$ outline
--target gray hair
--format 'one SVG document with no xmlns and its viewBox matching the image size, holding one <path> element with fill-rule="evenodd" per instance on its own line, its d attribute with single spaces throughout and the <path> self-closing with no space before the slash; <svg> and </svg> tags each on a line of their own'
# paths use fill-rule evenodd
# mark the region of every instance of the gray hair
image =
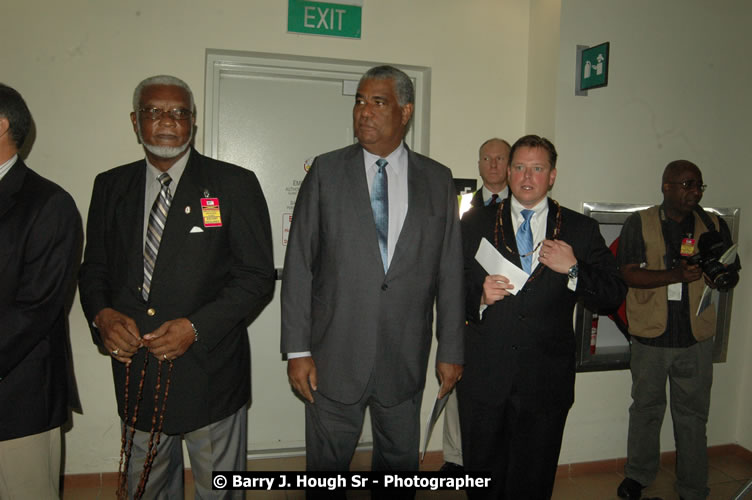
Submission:
<svg viewBox="0 0 752 500">
<path fill-rule="evenodd" d="M 359 82 L 359 86 L 365 81 L 370 79 L 381 80 L 391 79 L 394 83 L 395 93 L 400 107 L 404 107 L 408 103 L 414 105 L 415 99 L 415 93 L 413 84 L 409 76 L 399 69 L 388 65 L 384 65 L 371 68 L 362 76 Z"/>
<path fill-rule="evenodd" d="M 13 141 L 17 150 L 22 148 L 25 141 L 32 128 L 33 121 L 28 107 L 20 93 L 11 87 L 4 84 L 0 83 L 0 117 L 4 117 L 8 120 L 10 137 Z"/>
<path fill-rule="evenodd" d="M 143 91 L 147 87 L 160 85 L 171 86 L 176 86 L 182 88 L 188 93 L 190 102 L 190 110 L 195 113 L 195 104 L 193 94 L 187 83 L 176 77 L 169 75 L 157 75 L 145 79 L 136 86 L 133 96 L 133 111 L 138 112 Z"/>
</svg>

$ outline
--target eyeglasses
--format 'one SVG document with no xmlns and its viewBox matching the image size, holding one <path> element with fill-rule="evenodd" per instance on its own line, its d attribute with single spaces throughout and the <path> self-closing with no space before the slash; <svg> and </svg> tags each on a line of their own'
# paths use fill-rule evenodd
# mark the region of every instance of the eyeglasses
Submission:
<svg viewBox="0 0 752 500">
<path fill-rule="evenodd" d="M 143 108 L 139 109 L 140 116 L 154 121 L 162 119 L 165 114 L 169 115 L 174 121 L 181 121 L 188 120 L 193 114 L 190 110 L 183 108 L 176 108 L 168 111 L 155 107 L 150 108 Z"/>
<path fill-rule="evenodd" d="M 697 189 L 701 192 L 704 192 L 707 188 L 707 184 L 699 184 L 699 182 L 693 179 L 691 180 L 687 180 L 680 182 L 666 182 L 666 184 L 676 184 L 681 185 L 684 190 L 688 191 L 693 189 Z"/>
</svg>

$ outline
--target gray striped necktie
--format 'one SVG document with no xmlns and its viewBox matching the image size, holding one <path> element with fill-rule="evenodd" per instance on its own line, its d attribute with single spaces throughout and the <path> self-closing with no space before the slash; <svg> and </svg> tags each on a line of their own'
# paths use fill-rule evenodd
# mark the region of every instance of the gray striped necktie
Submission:
<svg viewBox="0 0 752 500">
<path fill-rule="evenodd" d="M 162 236 L 172 198 L 169 186 L 172 180 L 168 173 L 163 173 L 157 178 L 161 184 L 160 192 L 153 205 L 149 216 L 144 251 L 144 276 L 142 290 L 142 296 L 144 300 L 148 300 L 150 292 L 152 277 Z"/>
</svg>

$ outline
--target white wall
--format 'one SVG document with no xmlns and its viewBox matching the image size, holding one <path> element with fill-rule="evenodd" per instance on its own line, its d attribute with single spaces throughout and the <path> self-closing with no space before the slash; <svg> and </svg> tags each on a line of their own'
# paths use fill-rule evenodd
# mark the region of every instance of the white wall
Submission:
<svg viewBox="0 0 752 500">
<path fill-rule="evenodd" d="M 560 154 L 559 171 L 554 196 L 567 206 L 580 209 L 583 201 L 654 203 L 661 202 L 660 177 L 667 162 L 682 158 L 695 162 L 701 169 L 709 187 L 702 202 L 708 206 L 741 207 L 741 227 L 739 238 L 742 262 L 750 263 L 750 232 L 746 218 L 752 208 L 748 186 L 752 178 L 745 141 L 752 130 L 748 122 L 752 106 L 748 91 L 752 65 L 742 53 L 752 41 L 746 22 L 752 15 L 752 5 L 743 1 L 618 1 L 562 0 L 556 108 L 556 144 Z M 565 463 L 625 456 L 630 384 L 628 371 L 578 374 L 575 405 L 568 421 L 561 461 Z M 749 424 L 751 380 L 748 362 L 752 353 L 749 326 L 752 312 L 748 307 L 752 281 L 743 270 L 741 284 L 736 288 L 727 363 L 716 365 L 708 432 L 709 445 L 739 443 L 750 449 L 752 430 Z M 574 97 L 575 45 L 593 45 L 610 40 L 609 84 L 606 88 L 591 90 L 588 97 Z M 674 450 L 672 428 L 667 421 L 662 434 L 662 450 Z"/>
<path fill-rule="evenodd" d="M 142 78 L 157 73 L 175 73 L 193 85 L 199 111 L 203 109 L 204 56 L 207 48 L 257 51 L 428 66 L 432 68 L 431 155 L 453 168 L 456 177 L 475 177 L 478 144 L 492 135 L 513 139 L 528 131 L 553 135 L 562 158 L 555 196 L 565 205 L 578 209 L 583 201 L 658 202 L 660 172 L 667 161 L 683 156 L 700 164 L 709 187 L 707 204 L 742 207 L 743 216 L 751 204 L 743 194 L 749 185 L 742 139 L 749 135 L 750 100 L 745 91 L 752 70 L 743 52 L 751 43 L 744 21 L 752 12 L 745 2 L 573 0 L 561 1 L 560 46 L 555 54 L 558 0 L 464 0 L 365 0 L 362 41 L 285 34 L 286 2 L 277 0 L 231 0 L 209 3 L 71 0 L 67 2 L 5 0 L 0 38 L 3 52 L 1 81 L 18 89 L 26 98 L 37 124 L 37 138 L 27 163 L 72 193 L 85 219 L 93 178 L 99 172 L 142 156 L 128 121 L 133 86 Z M 75 367 L 85 414 L 74 416 L 72 430 L 66 434 L 66 473 L 117 470 L 119 438 L 109 363 L 91 344 L 83 316 L 76 302 L 70 318 Z M 578 376 L 577 401 L 569 419 L 561 461 L 565 463 L 624 456 L 629 385 L 628 374 L 622 371 Z M 744 366 L 752 351 L 747 328 L 752 312 L 745 308 L 752 284 L 748 279 L 737 290 L 728 363 L 717 367 L 709 434 L 711 444 L 738 442 L 752 449 L 752 431 L 743 418 L 752 412 L 750 369 Z M 609 86 L 581 99 L 573 96 L 574 46 L 611 40 L 612 60 Z M 741 227 L 742 259 L 749 263 L 750 232 Z M 536 56 L 534 67 L 528 64 L 528 56 Z M 664 449 L 672 448 L 669 438 L 664 440 Z"/>
</svg>

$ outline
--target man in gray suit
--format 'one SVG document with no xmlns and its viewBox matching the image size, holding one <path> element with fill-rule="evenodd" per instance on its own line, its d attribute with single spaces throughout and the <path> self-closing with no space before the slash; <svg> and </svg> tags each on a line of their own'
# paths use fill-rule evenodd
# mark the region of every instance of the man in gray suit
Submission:
<svg viewBox="0 0 752 500">
<path fill-rule="evenodd" d="M 288 355 L 288 377 L 293 388 L 305 400 L 307 470 L 348 470 L 359 438 L 366 406 L 370 408 L 373 437 L 372 470 L 417 470 L 420 427 L 419 417 L 431 341 L 434 301 L 437 309 L 437 371 L 442 395 L 451 390 L 462 373 L 464 312 L 462 252 L 456 196 L 450 169 L 408 149 L 403 140 L 414 109 L 414 89 L 408 75 L 388 65 L 370 69 L 360 80 L 353 110 L 353 127 L 359 143 L 318 156 L 302 184 L 295 206 L 282 279 L 282 352 Z"/>
</svg>

